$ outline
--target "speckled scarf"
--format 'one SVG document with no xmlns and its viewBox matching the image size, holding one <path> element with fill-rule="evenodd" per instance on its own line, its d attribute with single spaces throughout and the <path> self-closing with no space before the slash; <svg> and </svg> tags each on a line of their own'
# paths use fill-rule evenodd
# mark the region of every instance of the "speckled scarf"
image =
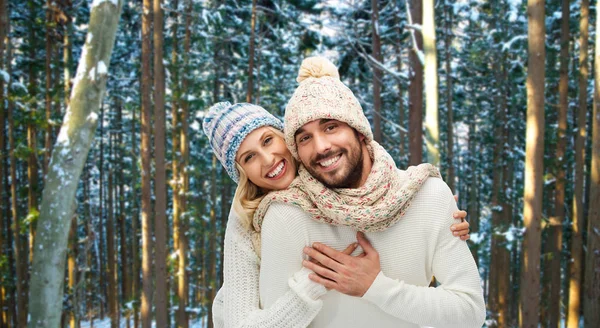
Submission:
<svg viewBox="0 0 600 328">
<path fill-rule="evenodd" d="M 441 178 L 439 171 L 436 167 L 430 164 L 422 164 L 410 167 L 406 171 L 398 170 L 391 156 L 377 142 L 373 141 L 367 146 L 373 163 L 372 169 L 364 185 L 358 188 L 329 189 L 315 178 L 301 165 L 297 176 L 286 190 L 270 192 L 261 202 L 254 214 L 253 225 L 257 232 L 260 232 L 264 217 L 269 207 L 272 202 L 282 202 L 298 206 L 311 215 L 314 220 L 329 224 L 350 226 L 359 231 L 370 232 L 382 231 L 395 224 L 404 214 L 414 196 L 419 190 L 428 177 L 434 177 Z"/>
</svg>

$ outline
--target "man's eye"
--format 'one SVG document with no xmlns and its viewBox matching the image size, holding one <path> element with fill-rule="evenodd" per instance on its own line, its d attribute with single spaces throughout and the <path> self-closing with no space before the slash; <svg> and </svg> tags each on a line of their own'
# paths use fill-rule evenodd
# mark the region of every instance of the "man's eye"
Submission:
<svg viewBox="0 0 600 328">
<path fill-rule="evenodd" d="M 336 128 L 336 126 L 334 125 L 331 125 L 327 126 L 325 130 L 328 131 L 330 131 Z"/>
<path fill-rule="evenodd" d="M 309 137 L 307 136 L 303 136 L 299 138 L 298 143 L 301 143 L 309 139 Z"/>
</svg>

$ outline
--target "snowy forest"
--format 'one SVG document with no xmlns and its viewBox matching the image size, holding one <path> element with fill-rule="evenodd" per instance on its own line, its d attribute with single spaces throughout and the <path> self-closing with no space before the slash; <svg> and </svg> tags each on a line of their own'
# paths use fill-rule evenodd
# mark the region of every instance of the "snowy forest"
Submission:
<svg viewBox="0 0 600 328">
<path fill-rule="evenodd" d="M 468 243 L 479 269 L 487 307 L 486 327 L 600 327 L 600 112 L 600 38 L 596 2 L 559 0 L 323 0 L 0 0 L 0 327 L 213 327 L 212 302 L 223 281 L 223 238 L 235 186 L 214 155 L 200 124 L 209 106 L 220 101 L 256 103 L 282 119 L 286 103 L 297 86 L 296 77 L 302 59 L 314 55 L 326 56 L 337 65 L 342 80 L 356 94 L 373 128 L 375 139 L 389 151 L 400 168 L 425 162 L 435 164 L 458 199 L 458 207 L 467 211 L 471 231 Z"/>
</svg>

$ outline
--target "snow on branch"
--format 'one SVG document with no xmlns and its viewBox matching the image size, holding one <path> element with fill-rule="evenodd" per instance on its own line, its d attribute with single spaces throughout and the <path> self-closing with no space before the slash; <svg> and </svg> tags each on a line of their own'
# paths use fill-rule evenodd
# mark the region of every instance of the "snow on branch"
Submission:
<svg viewBox="0 0 600 328">
<path fill-rule="evenodd" d="M 420 63 L 424 66 L 425 59 L 424 58 L 424 53 L 419 49 L 418 48 L 416 40 L 415 31 L 417 28 L 420 32 L 421 30 L 421 26 L 419 25 L 413 25 L 412 18 L 410 11 L 409 1 L 406 1 L 406 7 L 408 23 L 406 26 L 409 27 L 413 48 L 413 50 L 416 54 L 419 59 Z"/>
</svg>

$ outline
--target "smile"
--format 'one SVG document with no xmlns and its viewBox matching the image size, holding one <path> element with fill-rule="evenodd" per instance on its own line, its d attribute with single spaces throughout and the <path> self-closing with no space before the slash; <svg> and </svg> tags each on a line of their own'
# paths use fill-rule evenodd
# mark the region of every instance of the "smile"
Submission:
<svg viewBox="0 0 600 328">
<path fill-rule="evenodd" d="M 338 165 L 336 165 L 339 161 L 341 157 L 341 155 L 338 155 L 336 156 L 317 163 L 323 168 L 328 169 L 332 169 L 336 167 Z"/>
<path fill-rule="evenodd" d="M 277 179 L 281 177 L 285 173 L 286 169 L 285 160 L 282 160 L 282 161 L 267 173 L 266 177 L 270 179 Z"/>
</svg>

